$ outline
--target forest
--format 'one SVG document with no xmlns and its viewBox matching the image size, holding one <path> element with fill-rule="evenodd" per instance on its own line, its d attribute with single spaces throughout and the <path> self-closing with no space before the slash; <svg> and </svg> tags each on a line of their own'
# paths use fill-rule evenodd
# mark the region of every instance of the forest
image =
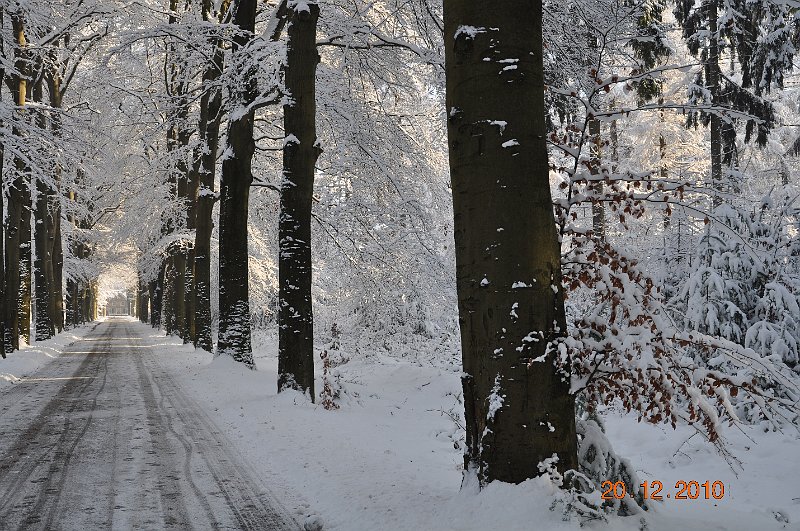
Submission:
<svg viewBox="0 0 800 531">
<path fill-rule="evenodd" d="M 800 522 L 800 74 L 800 0 L 0 0 L 0 529 L 144 528 L 351 529 L 796 529 Z M 105 494 L 76 494 L 67 486 L 86 482 Z M 146 453 L 159 454 L 161 473 L 149 468 Z M 104 498 L 107 512 L 79 510 Z M 117 483 L 135 468 L 138 482 Z M 209 498 L 224 492 L 224 507 Z"/>
</svg>

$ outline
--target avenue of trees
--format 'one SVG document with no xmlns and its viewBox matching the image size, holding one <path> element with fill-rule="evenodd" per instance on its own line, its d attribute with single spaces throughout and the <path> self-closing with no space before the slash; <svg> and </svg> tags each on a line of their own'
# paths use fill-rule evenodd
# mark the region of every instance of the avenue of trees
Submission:
<svg viewBox="0 0 800 531">
<path fill-rule="evenodd" d="M 3 221 L 0 242 L 0 307 L 3 355 L 97 317 L 99 275 L 109 264 L 134 263 L 125 280 L 135 289 L 138 318 L 194 346 L 254 367 L 253 338 L 266 329 L 278 337 L 278 390 L 295 390 L 316 401 L 315 362 L 323 354 L 337 363 L 376 351 L 462 369 L 466 477 L 519 483 L 542 473 L 563 474 L 563 488 L 582 493 L 605 480 L 623 480 L 634 498 L 612 502 L 622 515 L 638 511 L 636 474 L 603 442 L 598 406 L 616 403 L 649 423 L 692 424 L 707 440 L 719 443 L 723 422 L 750 422 L 776 427 L 798 423 L 800 340 L 800 258 L 797 166 L 800 114 L 793 61 L 800 38 L 799 6 L 779 0 L 544 0 L 426 0 L 359 2 L 336 0 L 56 0 L 1 0 L 0 135 Z"/>
</svg>

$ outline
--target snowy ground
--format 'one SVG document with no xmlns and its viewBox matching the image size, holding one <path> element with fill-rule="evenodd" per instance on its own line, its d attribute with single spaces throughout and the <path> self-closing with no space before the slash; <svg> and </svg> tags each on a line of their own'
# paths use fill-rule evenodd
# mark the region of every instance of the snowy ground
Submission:
<svg viewBox="0 0 800 531">
<path fill-rule="evenodd" d="M 256 354 L 258 371 L 248 371 L 231 360 L 196 351 L 150 330 L 149 335 L 162 353 L 161 362 L 238 446 L 257 473 L 286 494 L 285 503 L 303 517 L 319 518 L 329 530 L 483 530 L 576 529 L 580 523 L 576 518 L 564 522 L 560 510 L 550 511 L 552 489 L 542 478 L 518 486 L 494 484 L 480 493 L 459 489 L 461 477 L 461 450 L 454 447 L 462 435 L 447 411 L 460 412 L 456 397 L 460 387 L 457 373 L 385 358 L 380 363 L 352 361 L 338 368 L 345 392 L 338 411 L 328 411 L 293 393 L 276 394 L 276 345 L 267 343 Z M 643 479 L 661 481 L 673 498 L 651 503 L 654 507 L 645 516 L 647 530 L 759 530 L 800 529 L 800 442 L 797 433 L 764 433 L 756 428 L 730 433 L 730 450 L 739 460 L 732 465 L 687 429 L 677 430 L 638 424 L 629 417 L 609 413 L 606 418 L 609 436 L 617 451 L 632 461 Z M 725 493 L 723 500 L 675 500 L 675 481 L 724 481 Z M 640 517 L 611 518 L 609 523 L 592 522 L 589 528 L 621 530 L 642 528 Z"/>
<path fill-rule="evenodd" d="M 8 386 L 13 385 L 62 354 L 65 347 L 82 338 L 98 324 L 90 323 L 64 332 L 47 341 L 35 343 L 31 346 L 23 345 L 20 350 L 9 354 L 6 359 L 0 359 L 0 392 Z"/>
</svg>

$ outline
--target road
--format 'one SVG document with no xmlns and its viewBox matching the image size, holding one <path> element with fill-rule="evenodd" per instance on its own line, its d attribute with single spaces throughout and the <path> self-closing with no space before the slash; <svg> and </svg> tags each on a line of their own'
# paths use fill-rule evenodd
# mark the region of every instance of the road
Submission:
<svg viewBox="0 0 800 531">
<path fill-rule="evenodd" d="M 279 530 L 300 528 L 280 503 L 252 477 L 231 444 L 198 405 L 189 398 L 160 366 L 156 354 L 136 324 L 124 319 L 112 319 L 101 324 L 36 373 L 0 395 L 0 529 L 94 530 L 101 529 L 242 529 Z"/>
</svg>

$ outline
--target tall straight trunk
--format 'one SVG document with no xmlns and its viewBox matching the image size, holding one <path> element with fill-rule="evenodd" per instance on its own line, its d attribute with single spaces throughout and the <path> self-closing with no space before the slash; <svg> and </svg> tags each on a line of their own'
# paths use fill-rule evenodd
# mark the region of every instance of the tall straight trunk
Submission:
<svg viewBox="0 0 800 531">
<path fill-rule="evenodd" d="M 167 335 L 171 335 L 175 333 L 176 329 L 175 308 L 175 275 L 174 256 L 170 255 L 166 260 L 163 267 L 163 276 L 164 280 L 163 285 L 162 305 L 163 319 L 163 328 Z"/>
<path fill-rule="evenodd" d="M 466 426 L 465 480 L 476 474 L 481 485 L 494 480 L 517 483 L 540 474 L 538 463 L 557 454 L 559 470 L 577 469 L 575 398 L 569 391 L 569 379 L 557 369 L 554 353 L 546 348 L 566 331 L 560 264 L 560 248 L 550 193 L 544 103 L 542 20 L 542 0 L 504 0 L 499 3 L 445 0 L 446 75 L 450 166 L 453 191 L 458 295 L 463 361 L 463 383 Z"/>
<path fill-rule="evenodd" d="M 34 239 L 35 247 L 34 276 L 36 299 L 35 326 L 35 341 L 43 341 L 49 339 L 56 333 L 53 318 L 55 311 L 52 294 L 54 282 L 52 251 L 50 236 L 52 219 L 49 212 L 53 191 L 42 175 L 36 175 L 36 182 L 37 197 L 34 213 Z M 42 103 L 43 95 L 43 81 L 40 76 L 34 84 L 33 93 L 33 100 L 38 103 Z M 37 119 L 38 127 L 42 130 L 47 129 L 47 119 L 43 113 L 39 112 Z"/>
<path fill-rule="evenodd" d="M 51 251 L 51 257 L 53 276 L 53 281 L 50 292 L 52 314 L 51 318 L 57 332 L 61 332 L 64 328 L 64 294 L 63 268 L 64 262 L 61 223 L 61 187 L 62 167 L 57 161 L 53 173 L 53 178 L 55 186 L 48 209 L 49 227 L 49 244 Z M 63 105 L 62 82 L 59 73 L 53 69 L 48 80 L 49 84 L 50 104 L 54 111 L 51 122 L 52 134 L 60 139 L 62 130 L 60 111 Z"/>
<path fill-rule="evenodd" d="M 303 3 L 288 8 L 287 32 L 288 36 L 286 61 L 283 70 L 288 99 L 284 107 L 284 120 L 283 177 L 281 183 L 279 230 L 279 331 L 278 389 L 292 388 L 308 394 L 314 400 L 314 369 L 312 283 L 311 219 L 315 166 L 321 151 L 317 143 L 316 130 L 315 73 L 319 58 L 316 43 L 316 29 L 320 11 L 317 3 Z"/>
<path fill-rule="evenodd" d="M 602 149 L 601 124 L 598 119 L 591 119 L 588 124 L 590 145 L 590 174 L 597 179 L 601 175 Z M 592 225 L 594 236 L 601 241 L 605 241 L 605 211 L 604 204 L 601 199 L 604 189 L 602 181 L 597 181 L 592 186 L 593 191 L 597 198 L 592 204 Z"/>
<path fill-rule="evenodd" d="M 169 74 L 167 90 L 174 100 L 176 105 L 175 115 L 167 135 L 167 149 L 171 152 L 177 152 L 178 161 L 168 178 L 171 190 L 170 197 L 173 201 L 187 202 L 187 190 L 188 166 L 185 161 L 184 149 L 188 143 L 190 135 L 186 128 L 188 108 L 185 83 L 180 80 L 181 68 L 179 63 L 180 55 L 175 43 L 171 41 L 167 50 L 165 69 Z M 183 335 L 185 331 L 184 323 L 186 315 L 185 302 L 186 249 L 183 243 L 177 242 L 167 248 L 167 257 L 164 264 L 165 272 L 165 281 L 163 295 L 163 307 L 165 331 L 169 334 Z M 186 213 L 176 222 L 172 219 L 163 227 L 162 235 L 167 235 L 186 228 Z M 170 0 L 169 25 L 178 24 L 178 0 Z M 184 4 L 187 8 L 191 1 L 187 0 Z"/>
<path fill-rule="evenodd" d="M 19 288 L 18 319 L 18 324 L 20 339 L 24 339 L 26 343 L 30 345 L 31 309 L 32 281 L 32 240 L 31 236 L 32 226 L 31 222 L 32 208 L 32 196 L 30 186 L 30 174 L 29 169 L 25 167 L 24 182 L 22 193 L 22 199 L 19 238 L 20 255 L 19 264 L 20 279 Z"/>
<path fill-rule="evenodd" d="M 6 221 L 5 262 L 6 285 L 5 290 L 6 299 L 5 318 L 5 340 L 7 352 L 19 349 L 20 343 L 19 309 L 21 279 L 20 272 L 22 219 L 25 193 L 27 186 L 24 176 L 26 169 L 24 163 L 18 158 L 14 159 L 14 178 L 9 189 Z M 13 13 L 12 23 L 15 40 L 14 48 L 16 73 L 13 80 L 13 96 L 20 115 L 25 106 L 27 94 L 27 61 L 25 55 L 26 44 L 24 23 L 19 13 Z M 21 137 L 21 131 L 14 126 L 12 134 L 17 137 Z"/>
<path fill-rule="evenodd" d="M 6 318 L 6 309 L 7 301 L 5 291 L 5 254 L 4 250 L 5 236 L 5 228 L 4 201 L 5 191 L 2 186 L 3 180 L 2 178 L 4 169 L 4 148 L 0 145 L 0 357 L 6 358 L 5 322 Z M 0 75 L 0 88 L 4 81 L 2 73 Z M 2 27 L 2 13 L 0 13 L 0 27 Z"/>
<path fill-rule="evenodd" d="M 175 334 L 182 338 L 185 343 L 189 342 L 187 319 L 188 314 L 187 303 L 189 296 L 187 292 L 187 275 L 191 276 L 191 270 L 186 266 L 189 262 L 189 257 L 193 252 L 193 242 L 184 241 L 174 250 L 174 296 Z M 190 220 L 194 209 L 194 195 L 188 194 L 191 185 L 192 173 L 189 166 L 182 157 L 181 162 L 177 165 L 178 177 L 177 196 L 186 206 L 186 212 L 180 229 L 190 229 L 194 224 L 194 220 Z M 178 135 L 178 145 L 183 155 L 190 139 L 188 132 L 183 130 Z M 186 121 L 185 111 L 187 103 L 183 101 L 182 123 L 184 128 Z"/>
<path fill-rule="evenodd" d="M 137 316 L 141 323 L 149 323 L 149 294 L 146 283 L 139 279 L 137 293 Z"/>
<path fill-rule="evenodd" d="M 150 298 L 151 302 L 150 315 L 150 323 L 153 328 L 159 328 L 161 327 L 163 292 L 164 277 L 162 272 L 150 284 Z"/>
<path fill-rule="evenodd" d="M 595 118 L 590 118 L 588 125 L 590 157 L 589 164 L 590 174 L 596 178 L 601 174 L 602 150 L 601 123 L 599 119 Z M 605 241 L 605 210 L 604 203 L 599 199 L 603 196 L 604 187 L 602 181 L 592 183 L 591 188 L 597 199 L 592 202 L 592 227 L 594 235 L 599 241 Z M 592 61 L 597 59 L 599 52 L 598 39 L 590 30 L 587 36 L 587 41 L 588 48 L 591 52 L 587 58 L 588 68 L 595 68 Z"/>
<path fill-rule="evenodd" d="M 712 105 L 718 105 L 721 91 L 720 66 L 720 60 L 718 40 L 718 0 L 711 0 L 704 6 L 708 13 L 710 40 L 708 56 L 705 66 L 706 83 L 712 98 Z M 711 154 L 711 182 L 713 194 L 712 206 L 716 207 L 722 204 L 723 178 L 722 145 L 722 137 L 723 127 L 722 120 L 716 113 L 712 113 L 710 120 Z"/>
<path fill-rule="evenodd" d="M 194 344 L 196 332 L 195 325 L 195 315 L 196 311 L 195 307 L 194 282 L 193 276 L 194 270 L 194 258 L 195 252 L 193 241 L 188 247 L 184 255 L 183 265 L 184 271 L 183 275 L 184 283 L 184 308 L 183 329 L 181 334 L 184 344 L 190 343 Z M 199 173 L 193 169 L 188 176 L 188 182 L 187 199 L 189 203 L 187 215 L 187 228 L 191 231 L 196 230 L 197 201 L 197 191 L 199 188 Z"/>
<path fill-rule="evenodd" d="M 10 352 L 19 349 L 18 307 L 20 278 L 19 273 L 19 261 L 20 257 L 19 238 L 20 223 L 22 208 L 22 188 L 25 184 L 19 172 L 20 166 L 18 159 L 15 164 L 16 176 L 9 188 L 7 211 L 5 223 L 6 232 L 5 237 L 5 287 L 6 299 L 4 325 L 6 351 Z"/>
<path fill-rule="evenodd" d="M 661 95 L 661 88 L 659 88 L 659 98 L 658 103 L 660 107 L 659 114 L 660 129 L 659 136 L 659 176 L 661 180 L 665 182 L 668 177 L 667 156 L 667 142 L 664 129 L 665 128 L 666 120 L 665 112 L 663 108 L 664 102 L 663 95 Z M 665 231 L 670 228 L 670 215 L 665 212 L 663 219 L 663 227 Z M 665 253 L 666 251 L 666 244 L 665 246 Z"/>
<path fill-rule="evenodd" d="M 5 167 L 4 164 L 4 155 L 5 151 L 4 146 L 0 143 L 0 357 L 6 359 L 6 310 L 7 302 L 5 284 L 6 284 L 5 269 L 5 229 L 6 223 L 4 201 L 6 191 L 3 185 L 5 181 L 4 176 Z M 2 99 L 2 88 L 5 81 L 5 68 L 0 69 L 0 99 Z M 0 8 L 0 28 L 4 26 L 4 10 Z M 5 46 L 0 38 L 0 55 L 5 56 Z M 4 127 L 5 124 L 0 119 L 0 127 Z"/>
<path fill-rule="evenodd" d="M 76 310 L 78 306 L 77 300 L 78 298 L 78 291 L 77 282 L 73 280 L 68 280 L 66 283 L 66 296 L 65 300 L 66 312 L 66 323 L 67 327 L 75 327 L 78 323 L 78 318 Z"/>
<path fill-rule="evenodd" d="M 80 322 L 81 313 L 79 309 L 80 307 L 80 292 L 79 281 L 73 278 L 68 280 L 66 284 L 66 297 L 65 301 L 66 311 L 66 321 L 69 327 L 76 327 Z M 82 245 L 79 237 L 74 236 L 70 242 L 70 250 L 73 256 L 79 259 L 83 257 Z M 71 214 L 68 219 L 74 229 L 78 230 L 78 221 L 75 214 Z M 77 193 L 73 190 L 68 190 L 68 200 L 73 203 L 77 201 Z M 81 172 L 79 168 L 78 173 L 78 182 L 76 182 L 76 189 L 80 184 Z"/>
<path fill-rule="evenodd" d="M 50 190 L 41 177 L 37 177 L 37 196 L 35 214 L 35 248 L 34 275 L 36 299 L 35 328 L 35 341 L 43 341 L 52 337 L 55 333 L 55 328 L 52 318 L 54 311 L 51 294 L 53 287 L 52 257 L 49 242 L 48 208 L 50 196 Z"/>
<path fill-rule="evenodd" d="M 213 348 L 211 301 L 211 237 L 213 229 L 212 215 L 215 198 L 216 155 L 218 150 L 222 105 L 222 92 L 216 88 L 209 89 L 219 78 L 222 72 L 224 59 L 224 51 L 221 40 L 217 39 L 213 43 L 213 56 L 203 75 L 203 83 L 206 88 L 201 99 L 199 130 L 203 150 L 200 156 L 199 183 L 197 191 L 193 272 L 192 276 L 194 284 L 192 292 L 194 299 L 194 346 L 210 352 Z M 203 0 L 203 19 L 208 22 L 212 20 L 212 0 Z M 224 0 L 217 19 L 221 22 L 227 14 L 230 1 Z"/>
<path fill-rule="evenodd" d="M 228 355 L 250 367 L 254 367 L 252 354 L 249 297 L 248 237 L 247 232 L 249 192 L 252 181 L 252 159 L 255 151 L 254 132 L 254 112 L 250 106 L 257 96 L 257 81 L 255 75 L 248 75 L 243 86 L 236 87 L 233 103 L 241 109 L 248 108 L 246 112 L 234 112 L 228 126 L 226 156 L 223 161 L 220 188 L 219 273 L 219 296 L 220 314 L 217 353 Z M 234 24 L 241 30 L 234 38 L 233 54 L 245 47 L 252 38 L 255 28 L 257 0 L 238 0 L 232 4 Z"/>
</svg>

